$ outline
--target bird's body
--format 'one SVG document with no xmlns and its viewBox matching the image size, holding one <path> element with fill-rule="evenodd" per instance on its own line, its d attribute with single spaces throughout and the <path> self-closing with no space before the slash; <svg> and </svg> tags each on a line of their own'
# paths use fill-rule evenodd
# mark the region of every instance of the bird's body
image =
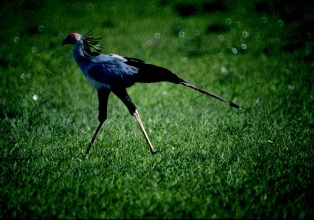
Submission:
<svg viewBox="0 0 314 220">
<path fill-rule="evenodd" d="M 129 58 L 125 57 L 115 54 L 108 54 L 110 55 L 94 53 L 89 56 L 84 51 L 84 45 L 83 41 L 78 41 L 78 43 L 74 44 L 73 51 L 72 53 L 74 58 L 84 75 L 93 86 L 98 90 L 102 88 L 111 89 L 125 87 L 129 87 L 133 85 L 137 82 L 142 82 L 146 83 L 164 81 L 171 81 L 175 83 L 179 83 L 180 81 L 178 77 L 170 71 L 164 68 L 156 66 L 151 64 L 147 64 L 143 61 L 135 58 Z M 82 38 L 82 36 L 78 34 L 75 34 L 76 37 Z"/>
<path fill-rule="evenodd" d="M 107 104 L 109 93 L 112 92 L 125 104 L 132 115 L 134 115 L 148 143 L 152 153 L 156 152 L 151 143 L 147 135 L 135 106 L 132 102 L 125 89 L 139 82 L 142 83 L 149 83 L 165 81 L 177 84 L 181 84 L 218 99 L 228 104 L 233 107 L 240 108 L 236 104 L 223 100 L 217 96 L 200 89 L 181 79 L 176 75 L 167 69 L 150 64 L 147 64 L 143 61 L 139 59 L 124 57 L 114 54 L 105 55 L 99 53 L 100 51 L 93 46 L 97 44 L 99 39 L 91 38 L 89 34 L 81 35 L 77 33 L 72 33 L 64 39 L 63 44 L 74 44 L 72 53 L 74 58 L 84 75 L 95 88 L 98 92 L 99 106 L 99 125 L 96 130 L 87 151 L 87 154 L 92 145 L 100 128 L 107 117 Z M 91 52 L 92 48 L 98 52 Z"/>
</svg>

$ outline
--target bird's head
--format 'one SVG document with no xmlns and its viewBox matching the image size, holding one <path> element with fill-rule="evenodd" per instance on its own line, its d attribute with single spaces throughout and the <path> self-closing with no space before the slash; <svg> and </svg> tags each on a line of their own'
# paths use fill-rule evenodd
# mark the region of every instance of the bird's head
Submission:
<svg viewBox="0 0 314 220">
<path fill-rule="evenodd" d="M 83 35 L 77 33 L 73 33 L 69 35 L 63 40 L 62 45 L 63 46 L 67 44 L 74 44 L 72 45 L 79 43 L 82 45 L 83 51 L 86 56 L 97 56 L 99 55 L 101 51 L 99 48 L 98 41 L 102 38 L 95 38 L 89 37 L 93 34 L 90 31 Z M 96 52 L 92 52 L 93 49 Z"/>
<path fill-rule="evenodd" d="M 81 35 L 77 33 L 73 33 L 64 38 L 63 43 L 62 41 L 62 46 L 66 45 L 67 44 L 75 44 L 76 42 L 80 42 L 82 38 L 82 35 Z"/>
</svg>

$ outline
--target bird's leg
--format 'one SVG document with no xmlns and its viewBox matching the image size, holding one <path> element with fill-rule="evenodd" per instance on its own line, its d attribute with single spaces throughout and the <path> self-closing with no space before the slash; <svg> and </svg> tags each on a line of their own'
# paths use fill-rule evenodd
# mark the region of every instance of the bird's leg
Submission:
<svg viewBox="0 0 314 220">
<path fill-rule="evenodd" d="M 104 122 L 107 118 L 107 107 L 108 99 L 110 91 L 105 89 L 100 89 L 99 91 L 98 89 L 98 94 L 99 108 L 98 106 L 99 113 L 98 117 L 99 123 L 94 133 L 89 145 L 88 146 L 86 150 L 86 154 L 88 154 L 95 140 L 98 133 Z"/>
<path fill-rule="evenodd" d="M 135 110 L 135 112 L 133 114 L 135 117 L 138 123 L 145 138 L 149 146 L 150 150 L 152 154 L 157 153 L 157 152 L 152 145 L 150 140 L 147 134 L 140 118 L 139 114 L 137 110 Z"/>
<path fill-rule="evenodd" d="M 146 132 L 139 115 L 138 111 L 137 111 L 135 106 L 124 88 L 119 90 L 115 90 L 113 91 L 116 96 L 125 104 L 131 114 L 131 115 L 135 116 L 136 119 L 146 140 L 149 146 L 151 153 L 153 154 L 157 152 L 152 145 Z"/>
<path fill-rule="evenodd" d="M 86 150 L 86 154 L 88 154 L 93 144 L 100 129 L 104 122 L 105 121 L 100 121 L 96 129 L 90 142 Z"/>
</svg>

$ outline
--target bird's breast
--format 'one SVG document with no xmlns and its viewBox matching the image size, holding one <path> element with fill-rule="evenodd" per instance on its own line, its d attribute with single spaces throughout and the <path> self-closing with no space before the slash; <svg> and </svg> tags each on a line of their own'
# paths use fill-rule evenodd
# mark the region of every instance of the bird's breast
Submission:
<svg viewBox="0 0 314 220">
<path fill-rule="evenodd" d="M 109 89 L 112 87 L 110 85 L 105 83 L 99 82 L 92 77 L 87 74 L 84 74 L 84 75 L 92 86 L 97 90 L 104 88 Z"/>
<path fill-rule="evenodd" d="M 104 88 L 108 89 L 112 88 L 111 87 L 109 83 L 101 82 L 96 79 L 85 70 L 82 70 L 83 74 L 87 79 L 92 86 L 97 90 Z"/>
<path fill-rule="evenodd" d="M 109 89 L 111 88 L 110 84 L 105 82 L 104 77 L 102 77 L 102 82 L 98 81 L 92 74 L 89 74 L 88 69 L 88 65 L 79 65 L 79 66 L 81 70 L 81 71 L 86 78 L 93 87 L 97 90 L 104 88 Z"/>
</svg>

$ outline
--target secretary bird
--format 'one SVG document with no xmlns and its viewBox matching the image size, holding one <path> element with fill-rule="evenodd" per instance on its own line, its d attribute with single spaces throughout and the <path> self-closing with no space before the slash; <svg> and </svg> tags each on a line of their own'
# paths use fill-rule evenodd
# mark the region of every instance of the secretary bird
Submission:
<svg viewBox="0 0 314 220">
<path fill-rule="evenodd" d="M 71 44 L 73 45 L 73 49 L 72 54 L 79 67 L 89 82 L 94 86 L 98 93 L 99 109 L 98 117 L 99 123 L 85 152 L 88 154 L 102 125 L 107 118 L 107 103 L 110 92 L 113 92 L 126 106 L 131 114 L 135 117 L 148 144 L 151 152 L 153 154 L 157 152 L 154 148 L 146 132 L 137 110 L 125 89 L 138 82 L 141 83 L 151 83 L 165 81 L 176 84 L 180 84 L 198 91 L 221 101 L 232 107 L 239 109 L 240 108 L 237 104 L 225 100 L 213 94 L 203 90 L 185 81 L 167 69 L 150 64 L 147 64 L 140 59 L 125 57 L 114 54 L 105 55 L 99 53 L 101 52 L 96 46 L 101 38 L 91 38 L 92 33 L 89 32 L 84 35 L 77 33 L 73 33 L 69 35 L 63 40 L 62 45 Z"/>
</svg>

